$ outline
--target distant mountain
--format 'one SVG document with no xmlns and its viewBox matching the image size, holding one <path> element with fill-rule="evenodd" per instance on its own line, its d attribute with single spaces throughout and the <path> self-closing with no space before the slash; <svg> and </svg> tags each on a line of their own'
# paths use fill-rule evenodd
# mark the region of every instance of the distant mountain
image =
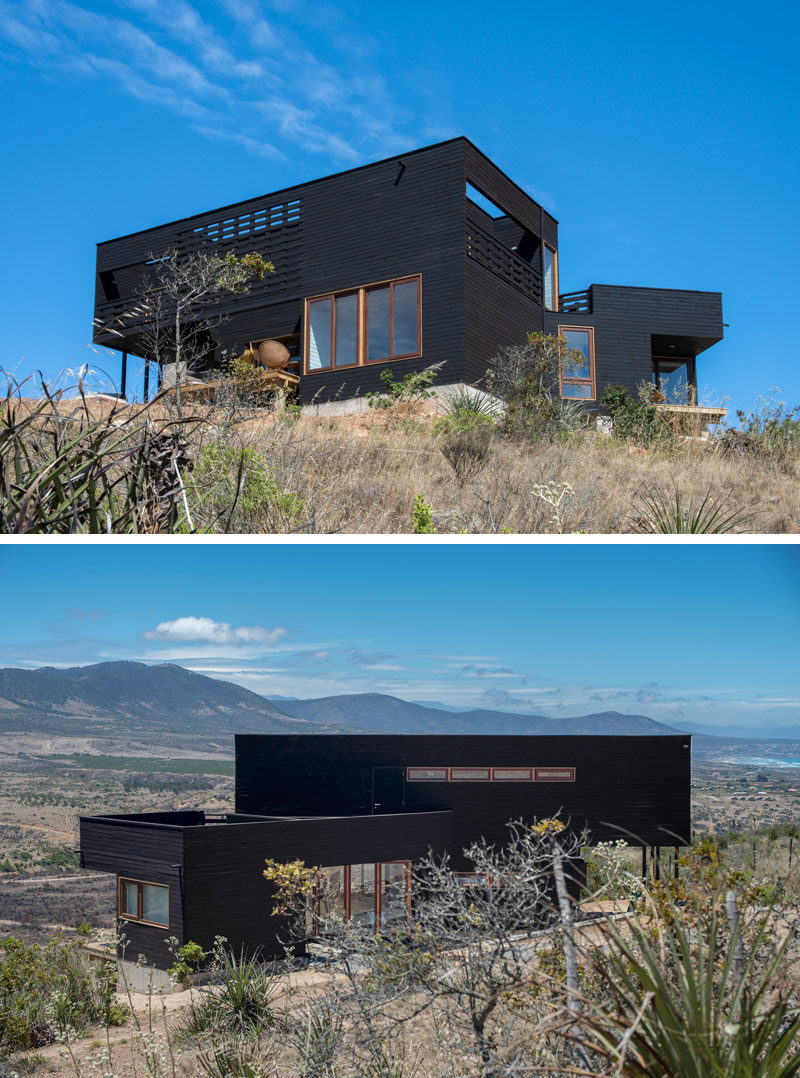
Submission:
<svg viewBox="0 0 800 1078">
<path fill-rule="evenodd" d="M 353 694 L 314 699 L 282 701 L 281 707 L 287 714 L 310 721 L 346 727 L 388 732 L 455 734 L 509 734 L 628 735 L 677 734 L 681 731 L 641 715 L 623 715 L 616 711 L 571 718 L 552 718 L 541 715 L 525 715 L 482 709 L 455 712 L 445 711 L 381 694 Z"/>
<path fill-rule="evenodd" d="M 291 717 L 262 696 L 229 682 L 213 679 L 172 664 L 155 665 L 126 661 L 63 669 L 47 667 L 34 670 L 0 669 L 0 732 L 108 735 L 123 731 L 128 735 L 151 732 L 188 734 L 333 732 L 308 721 Z"/>
</svg>

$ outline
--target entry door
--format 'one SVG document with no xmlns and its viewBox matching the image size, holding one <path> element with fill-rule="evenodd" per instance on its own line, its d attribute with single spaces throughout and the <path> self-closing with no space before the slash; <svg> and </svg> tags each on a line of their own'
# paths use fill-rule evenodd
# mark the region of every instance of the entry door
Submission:
<svg viewBox="0 0 800 1078">
<path fill-rule="evenodd" d="M 404 772 L 402 768 L 379 767 L 381 768 L 373 768 L 373 801 L 372 814 L 396 813 L 404 811 Z"/>
</svg>

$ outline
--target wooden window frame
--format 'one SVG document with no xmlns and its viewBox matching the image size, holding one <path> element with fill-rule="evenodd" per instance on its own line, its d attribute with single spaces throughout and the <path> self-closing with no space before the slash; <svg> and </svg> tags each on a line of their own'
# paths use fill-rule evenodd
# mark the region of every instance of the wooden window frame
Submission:
<svg viewBox="0 0 800 1078">
<path fill-rule="evenodd" d="M 549 243 L 542 241 L 542 303 L 544 310 L 548 313 L 559 313 L 559 280 L 558 257 L 558 250 Z M 546 247 L 553 255 L 554 305 L 552 309 L 545 306 L 545 272 L 544 253 Z"/>
<path fill-rule="evenodd" d="M 406 767 L 406 782 L 445 782 L 449 781 L 450 767 L 443 765 L 415 765 Z M 444 771 L 444 776 L 440 778 L 419 778 L 413 777 L 411 773 L 417 771 L 431 771 L 429 770 Z"/>
<path fill-rule="evenodd" d="M 169 885 L 152 881 L 146 881 L 125 877 L 118 877 L 117 897 L 118 901 L 117 912 L 118 918 L 137 923 L 165 928 L 169 928 Z M 142 915 L 143 907 L 143 886 L 159 887 L 167 891 L 167 923 L 146 920 Z M 123 912 L 123 884 L 134 884 L 137 888 L 137 916 Z"/>
<path fill-rule="evenodd" d="M 411 274 L 403 277 L 374 282 L 354 288 L 320 294 L 306 298 L 304 305 L 303 376 L 327 373 L 422 357 L 422 274 Z M 395 286 L 414 281 L 417 285 L 417 351 L 409 353 L 393 353 L 394 337 L 394 296 Z M 389 287 L 389 355 L 369 360 L 368 355 L 368 343 L 369 323 L 368 317 L 369 293 Z M 356 363 L 336 365 L 336 318 L 337 300 L 350 295 L 357 295 L 357 306 Z M 313 369 L 309 367 L 310 353 L 310 309 L 312 304 L 327 300 L 331 301 L 330 364 Z"/>
<path fill-rule="evenodd" d="M 576 782 L 576 767 L 567 767 L 549 766 L 547 767 L 534 767 L 534 782 Z M 541 777 L 539 773 L 552 773 L 554 772 L 569 772 L 568 777 Z"/>
<path fill-rule="evenodd" d="M 534 775 L 534 771 L 533 767 L 517 767 L 505 766 L 503 767 L 496 767 L 492 768 L 492 781 L 501 782 L 529 782 L 533 781 Z M 527 772 L 527 776 L 523 777 L 497 777 L 497 771 L 512 771 L 523 771 Z"/>
<path fill-rule="evenodd" d="M 559 385 L 560 395 L 562 399 L 582 401 L 596 401 L 595 335 L 593 326 L 577 325 L 558 325 L 557 332 L 559 337 L 565 337 L 564 331 L 573 331 L 588 333 L 590 378 L 564 378 L 562 369 L 559 370 Z M 591 397 L 574 397 L 564 396 L 564 385 L 589 385 L 591 389 Z"/>
</svg>

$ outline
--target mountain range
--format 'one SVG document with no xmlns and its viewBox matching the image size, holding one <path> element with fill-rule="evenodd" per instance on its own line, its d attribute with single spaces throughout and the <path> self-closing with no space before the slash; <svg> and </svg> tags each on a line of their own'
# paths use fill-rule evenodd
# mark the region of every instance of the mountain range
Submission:
<svg viewBox="0 0 800 1078">
<path fill-rule="evenodd" d="M 63 669 L 48 667 L 32 670 L 0 668 L 0 732 L 103 735 L 186 734 L 216 736 L 235 733 L 337 733 L 353 731 L 458 734 L 674 734 L 680 731 L 644 716 L 607 712 L 579 717 L 554 719 L 541 715 L 524 715 L 481 709 L 458 711 L 414 703 L 381 694 L 355 694 L 315 699 L 281 698 L 280 704 L 235 684 L 200 674 L 172 664 L 150 665 L 130 660 Z"/>
</svg>

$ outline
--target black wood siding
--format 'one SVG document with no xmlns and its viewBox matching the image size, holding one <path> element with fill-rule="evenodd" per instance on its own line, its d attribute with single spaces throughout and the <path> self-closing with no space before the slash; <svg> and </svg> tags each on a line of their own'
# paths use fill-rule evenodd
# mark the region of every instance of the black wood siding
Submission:
<svg viewBox="0 0 800 1078">
<path fill-rule="evenodd" d="M 674 355 L 693 356 L 723 338 L 721 293 L 710 292 L 600 285 L 591 285 L 592 314 L 569 314 L 547 313 L 544 320 L 547 331 L 556 334 L 558 325 L 595 326 L 595 355 L 598 402 L 607 384 L 623 384 L 635 395 L 637 387 L 642 381 L 650 382 L 653 347 L 651 337 L 657 336 L 675 344 Z M 660 353 L 669 356 L 670 350 Z"/>
<path fill-rule="evenodd" d="M 184 827 L 148 821 L 159 814 L 145 814 L 145 817 L 131 817 L 127 820 L 97 817 L 80 819 L 80 844 L 82 863 L 85 867 L 136 880 L 169 885 L 169 927 L 165 928 L 119 919 L 117 931 L 123 934 L 126 942 L 122 950 L 127 959 L 136 962 L 140 954 L 144 954 L 148 963 L 165 969 L 174 961 L 164 940 L 172 935 L 181 940 L 186 939 L 182 889 L 183 838 Z M 195 813 L 169 814 L 175 824 L 182 816 L 184 823 L 189 824 L 203 815 Z"/>
<path fill-rule="evenodd" d="M 394 860 L 419 860 L 430 850 L 440 855 L 452 843 L 452 815 L 446 811 L 427 814 L 422 828 L 419 815 L 373 816 L 358 818 L 284 820 L 234 825 L 229 824 L 190 828 L 185 831 L 185 937 L 210 947 L 216 934 L 224 935 L 233 949 L 260 950 L 264 956 L 281 956 L 286 923 L 272 914 L 271 885 L 262 877 L 266 857 L 282 862 L 302 859 L 306 865 L 320 867 Z"/>
<path fill-rule="evenodd" d="M 236 736 L 236 808 L 241 812 L 316 815 L 366 815 L 373 810 L 373 768 L 434 765 L 537 766 L 577 767 L 576 783 L 404 783 L 404 811 L 450 810 L 454 812 L 452 853 L 457 857 L 467 843 L 482 836 L 491 841 L 504 842 L 509 819 L 549 816 L 560 810 L 576 829 L 588 827 L 595 842 L 620 837 L 653 845 L 687 841 L 690 834 L 690 737 L 684 736 L 613 737 L 390 735 L 297 736 L 243 735 Z"/>
</svg>

